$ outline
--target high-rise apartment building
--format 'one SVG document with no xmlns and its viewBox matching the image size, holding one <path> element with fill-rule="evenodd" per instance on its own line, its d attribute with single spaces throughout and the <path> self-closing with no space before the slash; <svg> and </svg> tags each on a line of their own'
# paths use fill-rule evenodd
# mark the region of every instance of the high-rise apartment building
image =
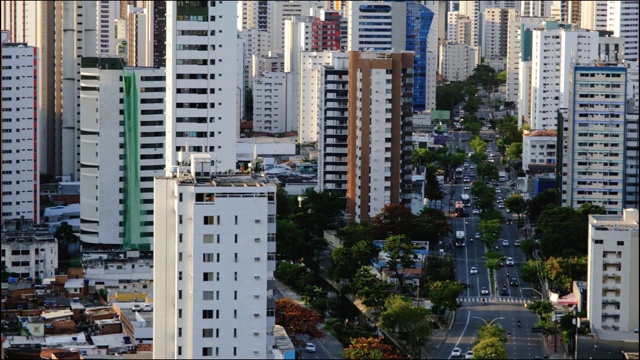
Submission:
<svg viewBox="0 0 640 360">
<path fill-rule="evenodd" d="M 590 332 L 600 339 L 637 341 L 637 329 L 640 318 L 637 303 L 640 281 L 639 277 L 640 269 L 637 259 L 637 255 L 640 250 L 639 235 L 639 214 L 638 209 L 626 208 L 618 215 L 589 215 L 588 246 L 588 274 L 587 315 L 590 325 Z"/>
<path fill-rule="evenodd" d="M 379 2 L 354 1 L 347 4 L 348 32 L 348 50 L 359 51 L 413 51 L 415 55 L 414 74 L 413 104 L 415 111 L 423 111 L 435 104 L 435 62 L 428 63 L 428 59 L 435 60 L 437 55 L 437 42 L 432 39 L 434 49 L 428 49 L 427 44 L 435 14 L 425 5 L 417 1 L 383 3 Z M 437 37 L 437 20 L 433 27 Z"/>
<path fill-rule="evenodd" d="M 484 10 L 484 19 L 482 29 L 482 40 L 481 49 L 483 58 L 494 59 L 501 59 L 506 60 L 507 55 L 508 33 L 509 18 L 515 18 L 517 13 L 515 9 L 489 8 Z"/>
<path fill-rule="evenodd" d="M 290 73 L 282 72 L 266 72 L 260 77 L 254 79 L 252 88 L 253 92 L 253 132 L 265 132 L 275 134 L 290 131 L 297 127 L 297 117 L 289 113 L 288 103 L 296 98 L 296 94 L 290 92 L 294 89 L 293 81 L 298 79 Z"/>
<path fill-rule="evenodd" d="M 570 72 L 570 84 L 571 93 L 568 117 L 564 122 L 562 158 L 562 205 L 577 208 L 588 202 L 604 207 L 608 214 L 618 215 L 622 214 L 625 196 L 626 116 L 625 108 L 626 102 L 626 67 L 616 66 L 574 66 Z"/>
<path fill-rule="evenodd" d="M 167 19 L 166 12 L 168 3 L 165 1 L 146 1 L 145 6 L 148 19 L 146 23 L 147 25 L 146 35 L 148 39 L 150 50 L 147 55 L 148 57 L 143 65 L 158 68 L 162 68 L 166 67 L 167 45 L 166 47 L 167 33 Z"/>
<path fill-rule="evenodd" d="M 580 1 L 580 24 L 581 28 L 592 30 L 607 30 L 607 16 L 608 0 L 595 0 L 593 1 Z"/>
<path fill-rule="evenodd" d="M 236 169 L 236 141 L 239 125 L 237 70 L 237 42 L 236 19 L 237 7 L 235 2 L 219 2 L 202 1 L 195 3 L 167 2 L 167 61 L 166 72 L 168 93 L 166 106 L 167 122 L 166 153 L 167 169 L 178 165 L 177 153 L 184 150 L 190 153 L 209 153 L 212 157 L 214 172 L 224 172 Z"/>
<path fill-rule="evenodd" d="M 334 191 L 346 197 L 347 182 L 348 132 L 348 80 L 349 62 L 348 53 L 342 52 L 333 54 L 329 65 L 323 65 L 318 68 L 317 74 L 320 80 L 318 85 L 321 91 L 318 95 L 318 100 L 325 104 L 320 114 L 321 118 L 318 122 L 318 145 L 321 150 L 318 162 L 318 184 L 321 191 L 328 190 Z"/>
<path fill-rule="evenodd" d="M 542 26 L 544 21 L 549 21 L 553 20 L 549 18 L 529 17 L 520 17 L 515 13 L 510 13 L 508 23 L 507 56 L 507 79 L 506 83 L 507 91 L 507 101 L 517 102 L 519 89 L 519 76 L 520 62 L 530 62 L 531 52 L 521 52 L 521 42 L 523 38 L 524 30 L 528 30 L 530 35 L 532 29 Z M 521 55 L 528 55 L 529 58 L 523 59 Z M 529 37 L 525 37 L 529 41 L 532 39 Z"/>
<path fill-rule="evenodd" d="M 640 117 L 639 110 L 633 106 L 630 99 L 627 99 L 626 128 L 626 137 L 625 141 L 626 145 L 625 160 L 625 187 L 624 208 L 640 208 L 640 164 L 639 131 L 640 127 L 639 120 Z"/>
<path fill-rule="evenodd" d="M 297 104 L 298 126 L 298 142 L 302 144 L 318 142 L 318 129 L 324 105 L 322 101 L 322 79 L 319 72 L 320 66 L 332 64 L 332 58 L 338 53 L 325 51 L 321 52 L 313 52 L 307 51 L 300 54 L 299 92 Z"/>
<path fill-rule="evenodd" d="M 44 224 L 37 224 L 31 219 L 22 218 L 8 219 L 3 217 L 0 231 L 1 251 L 1 261 L 6 268 L 2 269 L 8 274 L 16 274 L 21 278 L 39 278 L 54 277 L 58 268 L 58 242 L 54 237 L 48 225 Z"/>
<path fill-rule="evenodd" d="M 393 203 L 408 205 L 411 199 L 412 144 L 411 140 L 413 107 L 412 101 L 414 53 L 408 52 L 366 52 L 350 51 L 349 55 L 348 132 L 348 159 L 347 210 L 352 219 L 359 222 L 366 221 L 380 213 L 386 204 Z"/>
<path fill-rule="evenodd" d="M 520 88 L 518 109 L 519 113 L 519 122 L 528 122 L 532 129 L 555 129 L 557 124 L 556 111 L 561 108 L 568 108 L 569 84 L 569 70 L 574 65 L 589 64 L 598 58 L 598 42 L 599 34 L 593 31 L 581 30 L 573 30 L 570 25 L 550 21 L 545 23 L 545 27 L 531 31 L 525 30 L 521 35 L 521 41 L 526 42 L 522 50 L 519 84 Z M 531 59 L 530 69 L 524 64 L 530 53 Z"/>
<path fill-rule="evenodd" d="M 14 43 L 8 42 L 10 35 L 8 31 L 2 31 L 1 46 L 2 50 L 1 69 L 2 128 L 1 137 L 2 141 L 0 145 L 1 155 L 0 174 L 2 194 L 1 207 L 1 220 L 24 217 L 37 223 L 39 222 L 39 178 L 38 153 L 38 100 L 36 96 L 39 87 L 38 66 L 39 59 L 38 49 L 25 43 Z"/>
<path fill-rule="evenodd" d="M 479 48 L 460 43 L 447 43 L 443 42 L 440 46 L 440 58 L 438 64 L 439 73 L 448 81 L 464 81 L 472 74 L 474 69 L 480 64 L 480 58 Z"/>
<path fill-rule="evenodd" d="M 341 42 L 342 36 L 346 36 L 346 34 L 341 34 L 341 11 L 320 9 L 320 16 L 312 23 L 311 38 L 311 51 L 339 51 L 341 48 Z"/>
<path fill-rule="evenodd" d="M 116 27 L 113 25 L 120 14 L 119 9 L 120 2 L 105 0 L 96 1 L 98 9 L 96 13 L 97 19 L 96 21 L 97 25 L 96 47 L 99 55 L 117 55 Z"/>
<path fill-rule="evenodd" d="M 270 34 L 271 45 L 269 50 L 276 52 L 283 52 L 285 43 L 285 21 L 295 16 L 312 16 L 317 17 L 319 10 L 324 8 L 326 1 L 311 0 L 313 1 L 268 1 L 267 4 L 268 19 L 266 31 Z"/>
<path fill-rule="evenodd" d="M 1 2 L 0 7 L 2 10 L 2 15 L 0 15 L 1 22 L 0 26 L 2 30 L 8 31 L 8 42 L 13 43 L 24 43 L 34 47 L 40 47 L 38 40 L 38 34 L 40 26 L 38 19 L 40 9 L 36 1 L 14 0 L 8 0 Z"/>
<path fill-rule="evenodd" d="M 155 242 L 154 267 L 154 358 L 190 359 L 199 358 L 245 358 L 264 359 L 273 358 L 271 350 L 275 344 L 273 329 L 275 322 L 275 300 L 273 296 L 276 246 L 276 185 L 246 176 L 226 176 L 210 177 L 214 172 L 209 154 L 192 154 L 189 159 L 190 167 L 176 169 L 172 176 L 155 178 L 154 223 Z"/>
<path fill-rule="evenodd" d="M 165 138 L 164 105 L 166 81 L 164 69 L 125 67 L 120 57 L 103 57 L 95 58 L 85 57 L 82 62 L 81 75 L 81 124 L 83 131 L 81 138 L 81 239 L 86 245 L 134 248 L 144 250 L 153 249 L 153 177 L 165 175 Z"/>
<path fill-rule="evenodd" d="M 551 1 L 527 0 L 520 0 L 520 17 L 550 17 L 551 11 Z"/>
</svg>

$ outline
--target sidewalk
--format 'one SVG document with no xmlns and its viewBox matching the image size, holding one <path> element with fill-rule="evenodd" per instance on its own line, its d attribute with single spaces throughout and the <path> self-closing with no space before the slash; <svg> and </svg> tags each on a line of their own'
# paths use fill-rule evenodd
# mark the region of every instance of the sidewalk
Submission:
<svg viewBox="0 0 640 360">
<path fill-rule="evenodd" d="M 543 337 L 543 344 L 544 350 L 545 355 L 548 355 L 550 359 L 563 359 L 568 357 L 566 355 L 567 351 L 566 346 L 561 339 L 561 334 L 556 334 L 557 338 L 557 349 L 554 353 L 555 345 L 554 335 Z"/>
<path fill-rule="evenodd" d="M 440 324 L 440 329 L 434 329 L 430 340 L 422 349 L 422 357 L 426 359 L 436 359 L 440 348 L 447 339 L 449 331 L 454 323 L 455 322 L 456 312 L 454 311 L 448 315 L 447 320 L 444 324 Z"/>
<path fill-rule="evenodd" d="M 329 356 L 332 359 L 343 359 L 343 347 L 341 343 L 332 335 L 328 332 L 324 330 L 324 324 L 320 324 L 319 328 L 324 334 L 324 338 L 314 339 L 314 340 Z M 301 297 L 291 289 L 283 283 L 276 279 L 276 286 L 285 297 L 289 298 L 298 303 L 305 305 Z"/>
</svg>

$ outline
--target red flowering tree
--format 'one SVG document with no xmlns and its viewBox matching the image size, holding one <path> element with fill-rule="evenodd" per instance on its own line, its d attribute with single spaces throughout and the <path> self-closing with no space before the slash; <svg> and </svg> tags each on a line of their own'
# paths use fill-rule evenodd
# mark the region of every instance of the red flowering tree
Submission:
<svg viewBox="0 0 640 360">
<path fill-rule="evenodd" d="M 318 338 L 323 337 L 323 333 L 318 329 L 318 325 L 324 321 L 314 310 L 308 309 L 288 298 L 283 298 L 276 300 L 275 316 L 276 314 L 276 324 L 283 326 L 289 335 L 293 336 L 301 334 L 309 335 L 312 338 Z"/>
<path fill-rule="evenodd" d="M 351 345 L 343 350 L 343 355 L 345 359 L 408 359 L 408 357 L 397 353 L 392 346 L 383 343 L 381 338 L 370 338 L 360 337 L 351 339 Z"/>
</svg>

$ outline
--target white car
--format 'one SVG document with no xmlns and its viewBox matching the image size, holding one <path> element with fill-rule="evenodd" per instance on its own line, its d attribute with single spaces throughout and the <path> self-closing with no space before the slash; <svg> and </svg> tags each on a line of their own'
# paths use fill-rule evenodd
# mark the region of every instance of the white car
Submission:
<svg viewBox="0 0 640 360">
<path fill-rule="evenodd" d="M 499 209 L 503 209 L 504 207 L 503 203 L 498 203 L 498 207 Z"/>
<path fill-rule="evenodd" d="M 153 305 L 151 304 L 146 304 L 142 307 L 142 311 L 145 312 L 149 312 L 153 311 Z"/>
<path fill-rule="evenodd" d="M 470 186 L 466 185 L 465 187 L 464 185 L 464 190 L 470 190 Z"/>
<path fill-rule="evenodd" d="M 462 355 L 462 351 L 461 349 L 456 347 L 457 348 L 454 348 L 451 354 L 451 357 L 460 357 Z"/>
<path fill-rule="evenodd" d="M 518 247 L 521 246 L 521 240 L 515 240 L 514 245 L 514 246 Z"/>
<path fill-rule="evenodd" d="M 482 296 L 483 295 L 489 295 L 489 289 L 488 291 L 487 287 L 483 287 L 480 292 Z"/>
<path fill-rule="evenodd" d="M 498 195 L 499 194 L 501 193 L 501 189 L 500 188 L 496 188 L 495 191 Z"/>
<path fill-rule="evenodd" d="M 473 359 L 473 352 L 471 351 L 467 351 L 465 355 L 465 359 Z"/>
<path fill-rule="evenodd" d="M 514 264 L 514 259 L 511 257 L 507 257 L 506 261 L 506 265 L 509 266 L 514 266 L 515 262 Z"/>
<path fill-rule="evenodd" d="M 476 167 L 476 165 L 472 164 L 470 165 L 470 169 L 475 169 Z"/>
<path fill-rule="evenodd" d="M 470 274 L 478 274 L 478 271 L 476 267 L 471 267 L 470 270 Z"/>
<path fill-rule="evenodd" d="M 506 247 L 510 246 L 510 244 L 509 240 L 505 239 L 503 239 L 502 242 L 502 246 Z"/>
<path fill-rule="evenodd" d="M 473 209 L 472 212 L 473 215 L 479 215 L 480 213 L 480 209 Z"/>
<path fill-rule="evenodd" d="M 478 232 L 476 232 L 475 235 L 475 239 L 479 239 L 481 238 L 481 234 Z"/>
<path fill-rule="evenodd" d="M 137 305 L 133 305 L 131 309 L 131 310 L 135 312 L 143 310 L 142 309 L 142 307 L 140 305 L 136 304 Z"/>
<path fill-rule="evenodd" d="M 305 348 L 307 352 L 311 353 L 315 353 L 316 352 L 316 348 L 314 344 L 312 343 L 307 343 Z"/>
</svg>

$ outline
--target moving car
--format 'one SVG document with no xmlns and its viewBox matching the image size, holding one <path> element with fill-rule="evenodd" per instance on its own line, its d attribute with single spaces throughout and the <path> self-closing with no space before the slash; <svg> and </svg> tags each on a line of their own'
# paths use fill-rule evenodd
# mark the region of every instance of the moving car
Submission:
<svg viewBox="0 0 640 360">
<path fill-rule="evenodd" d="M 496 188 L 495 190 L 496 194 L 500 194 L 501 193 L 501 189 L 500 188 Z"/>
<path fill-rule="evenodd" d="M 140 305 L 136 304 L 134 305 L 133 305 L 131 309 L 135 312 L 143 310 L 142 309 L 142 307 Z"/>
<path fill-rule="evenodd" d="M 464 177 L 463 180 L 464 183 L 469 183 L 470 181 L 469 177 Z"/>
<path fill-rule="evenodd" d="M 503 239 L 502 242 L 502 246 L 506 247 L 510 246 L 510 244 L 509 240 L 505 239 Z"/>
<path fill-rule="evenodd" d="M 509 266 L 514 266 L 514 259 L 511 257 L 507 257 L 506 261 L 506 265 Z"/>
<path fill-rule="evenodd" d="M 508 296 L 509 294 L 508 295 L 508 290 L 506 286 L 507 285 L 503 285 L 502 289 L 500 291 L 500 295 L 503 296 Z"/>
<path fill-rule="evenodd" d="M 489 295 L 489 291 L 487 287 L 482 287 L 481 292 L 480 290 L 481 295 Z"/>
<path fill-rule="evenodd" d="M 467 351 L 465 355 L 465 359 L 473 359 L 473 352 L 471 351 Z"/>
<path fill-rule="evenodd" d="M 466 185 L 464 186 L 464 190 L 470 190 L 470 186 Z"/>
<path fill-rule="evenodd" d="M 456 347 L 457 348 L 454 348 L 452 352 L 450 357 L 460 357 L 462 354 L 462 350 L 460 348 Z"/>
<path fill-rule="evenodd" d="M 475 239 L 479 239 L 481 238 L 481 234 L 478 232 L 476 232 L 475 235 Z"/>
<path fill-rule="evenodd" d="M 521 246 L 521 240 L 515 240 L 514 245 L 514 246 L 518 247 Z"/>
<path fill-rule="evenodd" d="M 153 305 L 151 304 L 146 304 L 142 307 L 142 311 L 145 312 L 149 312 L 153 311 Z"/>
<path fill-rule="evenodd" d="M 311 353 L 315 353 L 316 352 L 316 348 L 314 344 L 312 343 L 307 343 L 305 348 L 307 352 Z"/>
<path fill-rule="evenodd" d="M 499 209 L 503 209 L 504 207 L 503 203 L 498 203 L 498 207 Z"/>
<path fill-rule="evenodd" d="M 511 278 L 510 285 L 514 287 L 515 287 L 519 286 L 519 282 L 518 282 L 517 278 Z"/>
<path fill-rule="evenodd" d="M 472 212 L 473 215 L 479 215 L 480 213 L 480 209 L 473 209 Z"/>
<path fill-rule="evenodd" d="M 470 274 L 477 274 L 478 272 L 478 271 L 476 267 L 471 267 L 470 270 Z"/>
</svg>

